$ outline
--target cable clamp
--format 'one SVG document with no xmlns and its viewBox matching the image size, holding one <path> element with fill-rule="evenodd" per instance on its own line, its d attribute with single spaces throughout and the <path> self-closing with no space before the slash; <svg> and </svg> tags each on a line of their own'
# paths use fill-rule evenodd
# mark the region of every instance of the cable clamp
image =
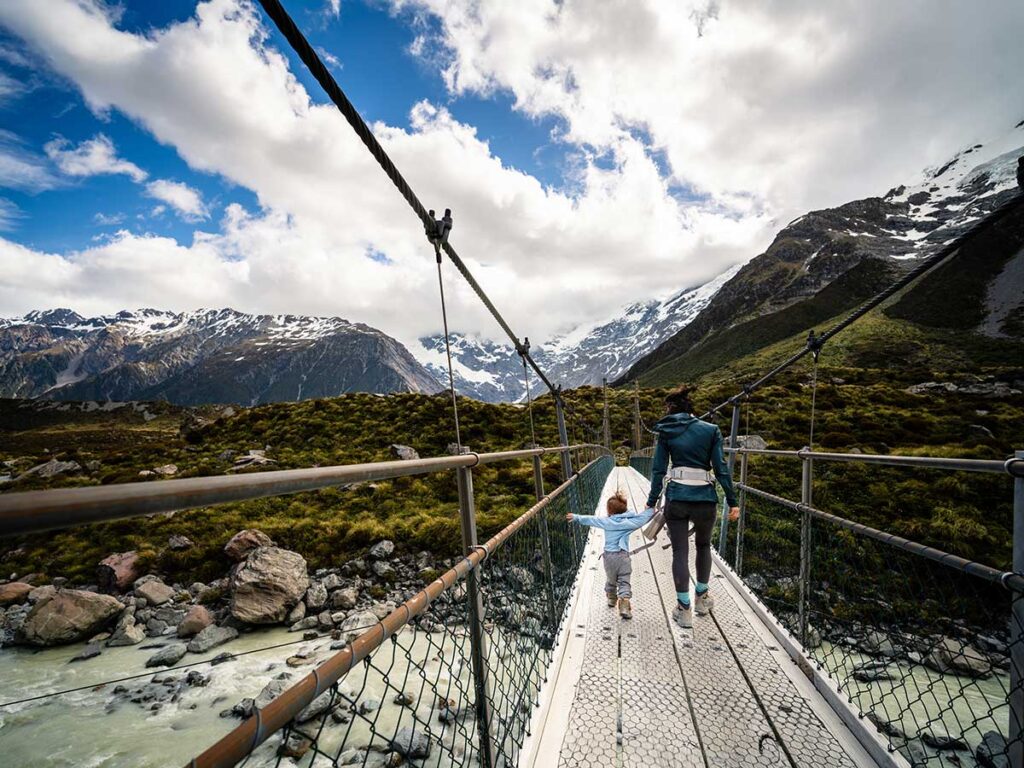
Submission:
<svg viewBox="0 0 1024 768">
<path fill-rule="evenodd" d="M 523 343 L 516 343 L 516 352 L 519 356 L 524 358 L 529 355 L 529 351 L 531 346 L 528 337 L 524 337 Z"/>
<path fill-rule="evenodd" d="M 1005 461 L 1004 466 L 1006 472 L 1015 478 L 1024 478 L 1024 459 L 1015 457 L 1011 457 Z"/>
<path fill-rule="evenodd" d="M 439 220 L 435 218 L 435 211 L 432 209 L 428 211 L 429 221 L 424 223 L 425 232 L 426 238 L 434 245 L 436 256 L 439 263 L 441 260 L 441 249 L 443 245 L 447 243 L 450 232 L 453 227 L 453 221 L 451 213 L 451 209 L 446 209 L 443 217 Z"/>
<path fill-rule="evenodd" d="M 821 350 L 824 344 L 823 337 L 815 335 L 815 331 L 812 328 L 808 333 L 806 348 L 811 351 L 815 361 L 817 361 Z"/>
<path fill-rule="evenodd" d="M 466 548 L 471 552 L 475 550 L 479 550 L 483 552 L 483 558 L 480 562 L 481 565 L 489 558 L 490 552 L 485 545 L 471 545 Z"/>
</svg>

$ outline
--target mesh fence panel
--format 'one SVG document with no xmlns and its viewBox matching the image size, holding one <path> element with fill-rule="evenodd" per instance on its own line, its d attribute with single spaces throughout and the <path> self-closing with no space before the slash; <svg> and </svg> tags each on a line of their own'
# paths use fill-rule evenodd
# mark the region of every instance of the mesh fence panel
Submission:
<svg viewBox="0 0 1024 768">
<path fill-rule="evenodd" d="M 480 706 L 473 663 L 468 579 L 441 593 L 425 611 L 409 622 L 300 713 L 281 732 L 251 753 L 244 765 L 361 766 L 419 765 L 439 768 L 482 764 L 483 716 L 486 712 L 488 740 L 494 766 L 516 766 L 549 665 L 584 551 L 585 538 L 564 517 L 574 506 L 592 512 L 614 463 L 607 455 L 588 465 L 573 484 L 518 529 L 473 571 L 480 597 L 483 676 L 486 707 Z M 335 646 L 339 650 L 356 635 L 338 637 Z"/>
</svg>

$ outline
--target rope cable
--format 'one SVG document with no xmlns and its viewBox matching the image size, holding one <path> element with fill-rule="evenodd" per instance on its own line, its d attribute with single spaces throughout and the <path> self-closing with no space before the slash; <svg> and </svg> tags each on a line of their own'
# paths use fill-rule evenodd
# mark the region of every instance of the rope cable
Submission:
<svg viewBox="0 0 1024 768">
<path fill-rule="evenodd" d="M 809 436 L 808 447 L 813 450 L 816 413 L 816 395 L 818 383 L 818 365 L 820 349 L 813 354 L 812 371 L 812 393 L 810 417 Z"/>
<path fill-rule="evenodd" d="M 446 302 L 443 282 L 441 250 L 437 250 L 437 270 L 442 317 L 449 382 L 449 388 L 452 405 L 457 452 L 462 454 L 462 446 L 459 415 L 456 390 L 454 378 L 449 330 L 447 318 Z"/>
<path fill-rule="evenodd" d="M 532 407 L 532 399 L 529 381 L 529 371 L 524 351 L 520 353 L 522 359 L 524 374 L 524 382 L 525 390 L 530 431 L 531 447 L 536 447 L 537 445 L 533 412 Z M 528 348 L 528 339 L 524 346 Z"/>
</svg>

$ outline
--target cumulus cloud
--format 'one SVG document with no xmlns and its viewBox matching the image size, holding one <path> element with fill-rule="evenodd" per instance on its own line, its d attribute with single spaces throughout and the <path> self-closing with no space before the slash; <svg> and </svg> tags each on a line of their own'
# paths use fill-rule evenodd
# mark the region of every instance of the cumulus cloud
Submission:
<svg viewBox="0 0 1024 768">
<path fill-rule="evenodd" d="M 44 150 L 49 158 L 55 163 L 62 173 L 70 176 L 81 177 L 109 174 L 123 174 L 129 176 L 134 182 L 143 182 L 147 177 L 147 173 L 133 163 L 118 157 L 113 142 L 105 135 L 99 134 L 75 147 L 66 138 L 58 137 L 44 145 Z"/>
<path fill-rule="evenodd" d="M 964 82 L 1009 63 L 1017 53 L 996 52 L 1001 34 L 978 19 L 951 18 L 961 42 L 938 51 L 932 11 L 913 28 L 908 10 L 873 4 L 860 20 L 852 8 L 815 5 L 791 10 L 779 3 L 589 3 L 534 0 L 529 8 L 484 0 L 396 0 L 396 5 L 430 17 L 437 33 L 416 48 L 440 56 L 451 93 L 509 91 L 524 114 L 562 118 L 558 136 L 579 158 L 567 183 L 557 190 L 502 162 L 474 129 L 434 103 L 415 104 L 408 129 L 378 123 L 372 128 L 427 206 L 456 211 L 452 241 L 516 330 L 536 340 L 610 313 L 615 305 L 699 283 L 763 249 L 779 224 L 809 208 L 875 192 L 963 143 L 970 130 L 999 126 L 1022 84 L 1007 77 L 995 100 Z M 83 0 L 7 0 L 0 5 L 0 21 L 25 40 L 56 72 L 73 82 L 96 113 L 117 109 L 134 119 L 198 170 L 213 173 L 256 192 L 260 211 L 231 206 L 213 231 L 197 231 L 191 244 L 125 233 L 84 252 L 46 255 L 3 241 L 9 269 L 0 272 L 0 309 L 9 313 L 62 302 L 90 312 L 147 304 L 178 308 L 229 304 L 248 311 L 337 314 L 376 325 L 406 340 L 439 327 L 433 256 L 417 221 L 332 105 L 309 95 L 274 48 L 254 7 L 238 0 L 212 0 L 199 4 L 194 18 L 143 34 L 125 33 L 102 7 Z M 495 336 L 498 330 L 463 282 L 447 267 L 453 326 Z M 979 122 L 969 129 L 961 113 Z"/>
<path fill-rule="evenodd" d="M 185 183 L 162 179 L 157 179 L 145 185 L 146 193 L 151 197 L 161 201 L 172 207 L 185 221 L 198 221 L 208 217 L 205 205 L 199 192 Z"/>
</svg>

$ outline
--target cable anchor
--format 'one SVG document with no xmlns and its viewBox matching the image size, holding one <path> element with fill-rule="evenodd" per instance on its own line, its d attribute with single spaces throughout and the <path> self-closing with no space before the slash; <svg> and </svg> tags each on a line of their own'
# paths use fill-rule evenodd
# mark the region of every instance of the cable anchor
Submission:
<svg viewBox="0 0 1024 768">
<path fill-rule="evenodd" d="M 425 233 L 428 240 L 434 245 L 437 261 L 441 263 L 441 249 L 443 245 L 447 243 L 450 232 L 453 227 L 453 221 L 450 208 L 446 208 L 443 217 L 439 220 L 435 218 L 435 211 L 432 209 L 428 211 L 430 221 L 425 223 Z"/>
</svg>

